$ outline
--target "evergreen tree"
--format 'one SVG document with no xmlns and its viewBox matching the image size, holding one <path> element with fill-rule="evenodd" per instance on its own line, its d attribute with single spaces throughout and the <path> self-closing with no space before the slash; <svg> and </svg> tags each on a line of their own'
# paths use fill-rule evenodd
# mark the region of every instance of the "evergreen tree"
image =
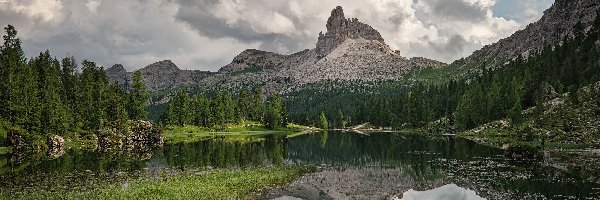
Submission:
<svg viewBox="0 0 600 200">
<path fill-rule="evenodd" d="M 322 129 L 328 129 L 329 127 L 328 128 L 328 123 L 327 118 L 324 112 L 322 112 L 319 114 L 318 121 L 318 127 Z"/>
<path fill-rule="evenodd" d="M 172 120 L 173 118 L 174 120 L 174 124 L 177 125 L 182 126 L 190 124 L 191 120 L 191 113 L 189 108 L 190 102 L 188 94 L 184 91 L 182 90 L 177 93 L 177 94 L 173 100 L 172 99 L 173 103 L 171 108 L 173 112 Z"/>
<path fill-rule="evenodd" d="M 263 91 L 261 86 L 257 86 L 259 87 L 255 88 L 255 92 L 253 97 L 252 106 L 252 120 L 259 121 L 259 122 L 262 121 L 263 111 L 264 107 L 262 93 L 263 95 Z"/>
<path fill-rule="evenodd" d="M 62 85 L 60 81 L 60 64 L 58 60 L 51 58 L 49 51 L 44 52 L 46 53 L 41 53 L 33 62 L 37 71 L 38 79 L 38 85 L 39 91 L 38 95 L 41 102 L 42 107 L 41 124 L 43 133 L 61 134 L 62 135 L 66 130 L 69 125 L 70 120 L 66 112 L 67 112 L 66 108 L 62 102 L 61 96 L 62 92 Z"/>
<path fill-rule="evenodd" d="M 282 115 L 281 115 L 283 108 L 283 106 L 281 98 L 278 94 L 273 94 L 268 102 L 266 110 L 264 119 L 265 121 L 265 126 L 270 129 L 274 129 L 282 126 Z"/>
<path fill-rule="evenodd" d="M 17 31 L 11 24 L 4 28 L 6 35 L 3 36 L 4 42 L 0 49 L 0 83 L 0 117 L 4 118 L 16 125 L 24 126 L 24 128 L 30 132 L 35 132 L 39 130 L 40 126 L 40 105 L 37 96 L 37 89 L 36 78 L 33 70 L 28 66 L 21 46 L 21 42 L 17 35 Z"/>
<path fill-rule="evenodd" d="M 77 110 L 81 108 L 78 107 L 77 91 L 79 86 L 78 81 L 78 77 L 76 71 L 77 65 L 76 61 L 74 57 L 67 57 L 62 60 L 61 69 L 61 73 L 60 77 L 62 85 L 62 93 L 61 97 L 62 101 L 65 105 L 68 114 L 70 112 L 70 126 L 74 127 L 78 127 L 81 122 L 81 116 L 79 116 Z"/>
<path fill-rule="evenodd" d="M 251 91 L 247 88 L 245 87 L 240 90 L 238 97 L 237 108 L 238 117 L 242 120 L 251 119 L 252 119 L 252 102 L 251 100 L 252 96 Z"/>
<path fill-rule="evenodd" d="M 141 71 L 137 70 L 133 73 L 132 82 L 132 88 L 129 94 L 128 109 L 129 118 L 133 120 L 142 120 L 147 118 L 147 114 L 146 109 L 148 105 L 149 99 L 149 95 L 146 89 L 145 83 L 142 76 Z"/>
<path fill-rule="evenodd" d="M 127 94 L 122 87 L 118 82 L 115 82 L 109 86 L 108 93 L 108 105 L 106 113 L 108 118 L 107 121 L 110 126 L 123 130 L 127 126 L 128 114 L 126 110 L 127 100 Z"/>
</svg>

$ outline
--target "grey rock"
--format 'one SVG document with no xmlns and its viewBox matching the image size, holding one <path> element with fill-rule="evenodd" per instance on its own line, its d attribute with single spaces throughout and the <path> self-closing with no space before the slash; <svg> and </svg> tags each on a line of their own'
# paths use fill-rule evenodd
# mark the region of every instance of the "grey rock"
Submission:
<svg viewBox="0 0 600 200">
<path fill-rule="evenodd" d="M 546 46 L 553 46 L 560 45 L 564 37 L 573 35 L 573 27 L 580 21 L 584 27 L 584 30 L 589 30 L 600 8 L 600 2 L 596 0 L 556 0 L 553 6 L 546 10 L 542 18 L 538 21 L 527 26 L 525 29 L 518 31 L 508 38 L 502 39 L 496 43 L 486 46 L 481 49 L 476 51 L 470 56 L 464 59 L 454 62 L 458 66 L 476 66 L 484 63 L 489 67 L 501 65 L 520 56 L 526 56 L 539 54 Z"/>
<path fill-rule="evenodd" d="M 48 156 L 53 159 L 61 157 L 65 152 L 65 142 L 64 138 L 58 135 L 49 135 L 47 140 L 48 150 Z"/>
</svg>

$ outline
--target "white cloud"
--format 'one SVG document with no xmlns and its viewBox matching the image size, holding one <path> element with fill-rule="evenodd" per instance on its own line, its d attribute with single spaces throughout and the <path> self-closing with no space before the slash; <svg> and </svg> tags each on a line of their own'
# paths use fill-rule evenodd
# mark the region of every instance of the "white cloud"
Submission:
<svg viewBox="0 0 600 200">
<path fill-rule="evenodd" d="M 182 68 L 215 70 L 231 61 L 235 55 L 247 48 L 255 48 L 289 54 L 308 48 L 314 48 L 318 33 L 325 30 L 326 21 L 335 6 L 342 5 L 347 18 L 356 18 L 380 31 L 387 43 L 393 48 L 399 49 L 407 57 L 422 56 L 449 62 L 469 54 L 483 45 L 489 44 L 508 36 L 521 27 L 524 23 L 494 16 L 493 10 L 496 0 L 335 0 L 328 1 L 316 0 L 293 0 L 289 1 L 269 0 L 133 0 L 129 1 L 111 0 L 21 0 L 12 2 L 10 7 L 5 3 L 0 5 L 0 25 L 14 24 L 17 28 L 27 54 L 31 57 L 48 48 L 57 57 L 72 55 L 79 59 L 90 59 L 106 66 L 122 62 L 129 70 L 139 68 L 159 60 L 171 59 Z M 530 21 L 541 17 L 539 4 L 531 4 L 531 10 L 526 10 L 524 14 Z M 524 0 L 533 2 L 537 0 Z"/>
</svg>

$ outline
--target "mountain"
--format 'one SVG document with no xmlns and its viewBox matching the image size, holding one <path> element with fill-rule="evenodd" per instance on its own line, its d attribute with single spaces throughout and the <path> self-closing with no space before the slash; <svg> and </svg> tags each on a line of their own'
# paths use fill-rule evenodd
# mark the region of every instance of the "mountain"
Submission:
<svg viewBox="0 0 600 200">
<path fill-rule="evenodd" d="M 185 86 L 189 86 L 197 84 L 201 80 L 213 74 L 212 72 L 193 70 L 180 70 L 171 60 L 164 60 L 149 65 L 141 69 L 140 70 L 146 84 L 148 91 L 153 92 Z M 120 64 L 116 64 L 105 70 L 108 79 L 111 83 L 116 82 L 124 86 L 124 88 L 128 89 L 132 79 L 132 72 L 126 72 L 125 68 Z"/>
<path fill-rule="evenodd" d="M 317 43 L 314 49 L 308 49 L 289 55 L 283 55 L 276 53 L 252 49 L 245 50 L 234 58 L 231 63 L 223 67 L 216 73 L 179 70 L 171 61 L 163 61 L 153 64 L 141 69 L 148 87 L 151 92 L 183 86 L 195 85 L 204 88 L 221 88 L 236 89 L 246 86 L 264 85 L 266 91 L 292 91 L 308 84 L 326 81 L 349 81 L 366 83 L 401 79 L 408 71 L 418 68 L 438 68 L 446 66 L 446 64 L 424 58 L 416 58 L 408 59 L 401 56 L 399 51 L 392 50 L 385 42 L 378 31 L 354 18 L 346 20 L 342 7 L 336 7 L 331 13 L 326 25 L 328 32 L 319 34 Z M 106 71 L 111 81 L 125 82 L 122 67 L 111 68 Z"/>
<path fill-rule="evenodd" d="M 544 13 L 543 17 L 538 21 L 527 26 L 525 29 L 518 31 L 509 37 L 501 40 L 496 43 L 486 46 L 481 49 L 476 51 L 470 56 L 464 59 L 459 60 L 454 63 L 458 66 L 477 66 L 481 64 L 492 65 L 500 65 L 519 56 L 527 57 L 531 54 L 539 54 L 542 49 L 546 46 L 553 46 L 560 45 L 564 37 L 574 35 L 575 25 L 580 21 L 583 32 L 589 30 L 600 8 L 600 2 L 597 0 L 556 0 L 554 4 L 548 9 Z"/>
</svg>

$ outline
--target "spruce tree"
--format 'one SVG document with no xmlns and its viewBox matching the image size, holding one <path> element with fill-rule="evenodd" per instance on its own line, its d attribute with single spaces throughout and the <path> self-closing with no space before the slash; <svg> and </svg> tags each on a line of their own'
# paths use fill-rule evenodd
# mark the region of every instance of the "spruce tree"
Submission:
<svg viewBox="0 0 600 200">
<path fill-rule="evenodd" d="M 264 118 L 266 128 L 273 129 L 281 127 L 282 123 L 282 117 L 281 113 L 282 113 L 283 106 L 281 98 L 278 94 L 273 94 L 268 102 Z"/>
<path fill-rule="evenodd" d="M 133 74 L 132 81 L 133 81 L 132 85 L 132 89 L 129 94 L 128 109 L 129 118 L 133 120 L 142 120 L 147 118 L 147 113 L 146 109 L 148 105 L 149 99 L 149 95 L 146 88 L 141 72 L 137 69 Z"/>
<path fill-rule="evenodd" d="M 324 112 L 322 112 L 319 114 L 318 121 L 318 127 L 322 129 L 328 129 L 328 123 L 327 118 Z"/>
</svg>

